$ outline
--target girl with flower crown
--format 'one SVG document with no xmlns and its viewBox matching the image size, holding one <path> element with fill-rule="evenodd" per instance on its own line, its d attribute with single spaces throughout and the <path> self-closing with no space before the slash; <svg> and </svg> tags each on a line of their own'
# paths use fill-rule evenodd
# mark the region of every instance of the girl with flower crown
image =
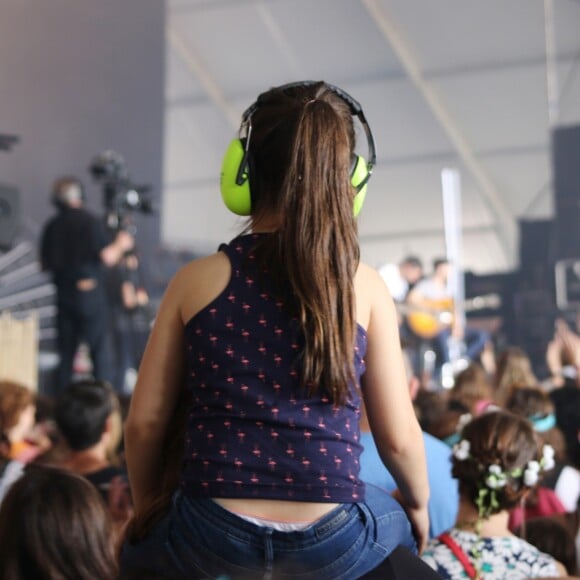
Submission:
<svg viewBox="0 0 580 580">
<path fill-rule="evenodd" d="M 528 420 L 503 411 L 493 411 L 476 418 L 465 426 L 453 451 L 453 476 L 459 480 L 460 502 L 456 525 L 451 530 L 430 541 L 422 556 L 423 560 L 444 578 L 452 580 L 468 578 L 488 580 L 536 578 L 566 576 L 565 567 L 550 556 L 539 551 L 526 541 L 515 536 L 508 529 L 509 510 L 524 501 L 526 496 L 537 484 L 543 472 L 554 467 L 553 449 L 548 446 L 541 446 Z"/>
</svg>

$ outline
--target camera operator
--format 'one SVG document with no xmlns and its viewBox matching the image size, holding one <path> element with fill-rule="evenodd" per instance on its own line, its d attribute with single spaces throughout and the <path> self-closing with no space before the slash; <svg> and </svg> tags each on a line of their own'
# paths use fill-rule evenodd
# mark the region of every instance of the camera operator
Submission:
<svg viewBox="0 0 580 580">
<path fill-rule="evenodd" d="M 80 180 L 71 176 L 64 176 L 55 181 L 52 191 L 52 201 L 59 211 L 45 226 L 41 241 L 41 260 L 43 269 L 51 272 L 57 289 L 57 314 L 58 346 L 60 361 L 57 380 L 57 389 L 63 389 L 71 380 L 74 356 L 81 341 L 86 342 L 89 348 L 95 379 L 108 379 L 106 343 L 107 334 L 106 321 L 107 298 L 105 288 L 103 266 L 110 267 L 118 263 L 134 245 L 134 239 L 127 231 L 119 231 L 111 241 L 107 236 L 105 229 L 99 219 L 84 208 L 83 186 Z"/>
<path fill-rule="evenodd" d="M 134 385 L 135 377 L 150 329 L 152 313 L 148 295 L 144 285 L 141 266 L 136 247 L 128 253 L 113 267 L 107 270 L 107 278 L 111 339 L 113 347 L 114 384 L 119 393 L 130 394 Z M 148 214 L 154 213 L 154 205 L 149 193 L 152 186 L 135 183 L 130 176 L 125 159 L 117 152 L 109 149 L 97 155 L 91 162 L 89 170 L 95 182 L 99 183 L 102 187 L 106 226 L 110 232 L 129 231 L 136 236 L 137 229 L 134 219 L 135 213 Z"/>
</svg>

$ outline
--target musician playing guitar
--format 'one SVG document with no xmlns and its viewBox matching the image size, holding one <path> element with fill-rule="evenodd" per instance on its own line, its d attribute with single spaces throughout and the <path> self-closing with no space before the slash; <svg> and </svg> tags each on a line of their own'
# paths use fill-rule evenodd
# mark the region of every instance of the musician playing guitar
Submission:
<svg viewBox="0 0 580 580">
<path fill-rule="evenodd" d="M 431 341 L 438 356 L 439 366 L 449 362 L 450 358 L 449 348 L 450 338 L 463 342 L 465 346 L 465 356 L 470 360 L 477 359 L 490 337 L 483 331 L 465 326 L 462 316 L 458 315 L 452 294 L 449 289 L 448 282 L 452 265 L 445 259 L 436 259 L 433 264 L 433 273 L 416 284 L 410 292 L 407 298 L 407 302 L 413 311 L 408 314 L 407 319 L 408 326 L 418 335 Z"/>
<path fill-rule="evenodd" d="M 393 263 L 389 263 L 382 266 L 378 271 L 386 284 L 394 301 L 399 304 L 404 302 L 410 290 L 423 276 L 423 266 L 421 260 L 416 256 L 412 255 L 408 255 L 397 264 Z"/>
</svg>

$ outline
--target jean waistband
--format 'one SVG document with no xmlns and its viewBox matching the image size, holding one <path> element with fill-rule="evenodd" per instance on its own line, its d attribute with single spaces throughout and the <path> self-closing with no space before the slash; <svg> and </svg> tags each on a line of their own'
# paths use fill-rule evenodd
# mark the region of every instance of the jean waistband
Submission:
<svg viewBox="0 0 580 580">
<path fill-rule="evenodd" d="M 184 510 L 190 514 L 196 514 L 220 526 L 226 525 L 230 526 L 229 533 L 247 538 L 251 536 L 258 538 L 268 535 L 274 540 L 282 541 L 286 539 L 293 542 L 299 537 L 306 541 L 310 538 L 318 540 L 331 533 L 343 526 L 351 519 L 359 517 L 359 510 L 357 504 L 341 504 L 302 530 L 287 532 L 276 531 L 271 528 L 259 526 L 247 521 L 208 498 L 191 498 L 178 491 L 174 500 L 178 512 Z"/>
</svg>

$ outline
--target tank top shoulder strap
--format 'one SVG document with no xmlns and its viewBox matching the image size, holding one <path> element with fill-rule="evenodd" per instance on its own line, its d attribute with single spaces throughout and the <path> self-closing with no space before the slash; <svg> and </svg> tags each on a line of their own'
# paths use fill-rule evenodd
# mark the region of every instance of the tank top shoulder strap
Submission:
<svg viewBox="0 0 580 580">
<path fill-rule="evenodd" d="M 268 235 L 264 233 L 252 233 L 250 234 L 244 234 L 237 237 L 232 240 L 227 244 L 221 244 L 218 249 L 218 251 L 223 251 L 228 257 L 233 268 L 242 270 L 248 266 L 247 259 L 252 257 L 253 250 L 258 242 Z"/>
<path fill-rule="evenodd" d="M 220 244 L 218 251 L 225 253 L 229 260 L 232 267 L 232 269 L 241 270 L 244 262 L 250 249 L 249 244 L 248 236 L 238 236 L 229 242 Z"/>
</svg>

